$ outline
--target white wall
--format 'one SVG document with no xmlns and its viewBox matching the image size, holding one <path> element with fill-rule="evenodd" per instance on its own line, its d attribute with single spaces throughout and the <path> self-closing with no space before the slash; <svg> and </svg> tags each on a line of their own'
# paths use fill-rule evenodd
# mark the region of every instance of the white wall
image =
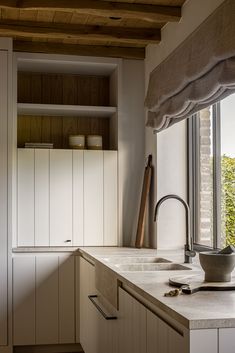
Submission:
<svg viewBox="0 0 235 353">
<path fill-rule="evenodd" d="M 153 215 L 153 207 L 158 199 L 167 194 L 172 193 L 177 194 L 187 200 L 187 176 L 186 153 L 186 123 L 183 121 L 154 136 L 151 129 L 146 127 L 146 155 L 152 153 L 154 158 L 155 170 L 155 174 L 154 183 L 152 191 L 152 200 L 149 215 L 149 241 L 150 245 L 160 248 L 170 248 L 181 247 L 185 242 L 185 219 L 183 207 L 174 200 L 168 200 L 161 208 L 157 225 L 152 223 Z M 146 52 L 145 69 L 146 89 L 147 89 L 150 72 L 157 66 L 179 45 L 219 6 L 225 0 L 187 0 L 182 9 L 182 18 L 179 23 L 171 23 L 166 25 L 162 31 L 162 42 L 158 45 L 148 45 Z"/>
<path fill-rule="evenodd" d="M 144 63 L 140 60 L 123 60 L 122 69 L 121 100 L 118 123 L 119 145 L 119 182 L 122 186 L 122 195 L 119 195 L 119 201 L 122 202 L 120 209 L 121 213 L 122 225 L 123 245 L 128 246 L 133 245 L 136 236 L 138 216 L 144 169 L 144 164 L 145 158 L 144 153 L 145 147 L 144 134 L 143 132 L 145 128 L 144 121 L 144 108 L 143 104 L 144 96 Z"/>
</svg>

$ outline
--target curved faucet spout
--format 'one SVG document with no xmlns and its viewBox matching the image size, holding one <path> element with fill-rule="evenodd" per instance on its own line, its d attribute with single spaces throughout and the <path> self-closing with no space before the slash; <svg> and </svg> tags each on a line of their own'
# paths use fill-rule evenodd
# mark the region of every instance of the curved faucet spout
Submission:
<svg viewBox="0 0 235 353">
<path fill-rule="evenodd" d="M 157 203 L 155 208 L 154 217 L 154 221 L 156 222 L 158 216 L 158 212 L 160 207 L 163 202 L 169 199 L 175 199 L 181 202 L 183 205 L 185 209 L 186 215 L 186 235 L 185 254 L 185 263 L 191 263 L 193 259 L 190 259 L 196 255 L 195 251 L 193 251 L 193 240 L 191 235 L 190 226 L 190 210 L 188 205 L 182 198 L 177 195 L 171 194 L 170 194 L 161 198 Z"/>
</svg>

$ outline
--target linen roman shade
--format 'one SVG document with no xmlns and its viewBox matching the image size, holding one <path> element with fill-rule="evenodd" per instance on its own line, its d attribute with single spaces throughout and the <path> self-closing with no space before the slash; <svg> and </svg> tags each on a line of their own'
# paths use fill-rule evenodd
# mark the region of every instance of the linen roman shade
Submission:
<svg viewBox="0 0 235 353">
<path fill-rule="evenodd" d="M 150 75 L 149 84 L 145 104 L 148 110 L 147 126 L 153 127 L 156 131 L 160 131 L 184 119 L 202 109 L 229 95 L 235 91 L 235 0 L 226 0 L 204 23 L 191 35 L 165 60 L 158 66 L 153 71 Z"/>
</svg>

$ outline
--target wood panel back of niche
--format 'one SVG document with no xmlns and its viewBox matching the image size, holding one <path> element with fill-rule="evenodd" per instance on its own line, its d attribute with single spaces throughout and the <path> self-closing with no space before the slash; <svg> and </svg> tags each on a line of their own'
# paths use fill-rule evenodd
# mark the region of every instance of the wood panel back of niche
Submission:
<svg viewBox="0 0 235 353">
<path fill-rule="evenodd" d="M 103 76 L 95 76 L 64 74 L 49 74 L 25 72 L 19 72 L 18 77 L 18 103 L 56 104 L 91 106 L 109 106 L 109 77 Z M 95 117 L 69 116 L 56 116 L 18 115 L 18 147 L 24 147 L 25 142 L 45 143 L 49 142 L 53 143 L 54 148 L 69 148 L 69 136 L 79 134 L 86 135 L 101 135 L 103 142 L 103 149 L 108 150 L 110 146 L 109 139 L 110 134 L 109 119 L 104 117 L 99 118 Z"/>
</svg>

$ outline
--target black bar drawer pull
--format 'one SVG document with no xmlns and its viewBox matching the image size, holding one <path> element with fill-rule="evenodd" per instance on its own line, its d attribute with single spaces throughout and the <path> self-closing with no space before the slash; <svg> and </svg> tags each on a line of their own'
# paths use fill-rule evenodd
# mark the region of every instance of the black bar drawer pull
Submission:
<svg viewBox="0 0 235 353">
<path fill-rule="evenodd" d="M 99 297 L 96 295 L 88 295 L 88 297 L 93 304 L 98 310 L 106 320 L 115 320 L 118 318 L 115 316 L 110 316 L 105 313 L 95 300 L 96 299 Z"/>
</svg>

